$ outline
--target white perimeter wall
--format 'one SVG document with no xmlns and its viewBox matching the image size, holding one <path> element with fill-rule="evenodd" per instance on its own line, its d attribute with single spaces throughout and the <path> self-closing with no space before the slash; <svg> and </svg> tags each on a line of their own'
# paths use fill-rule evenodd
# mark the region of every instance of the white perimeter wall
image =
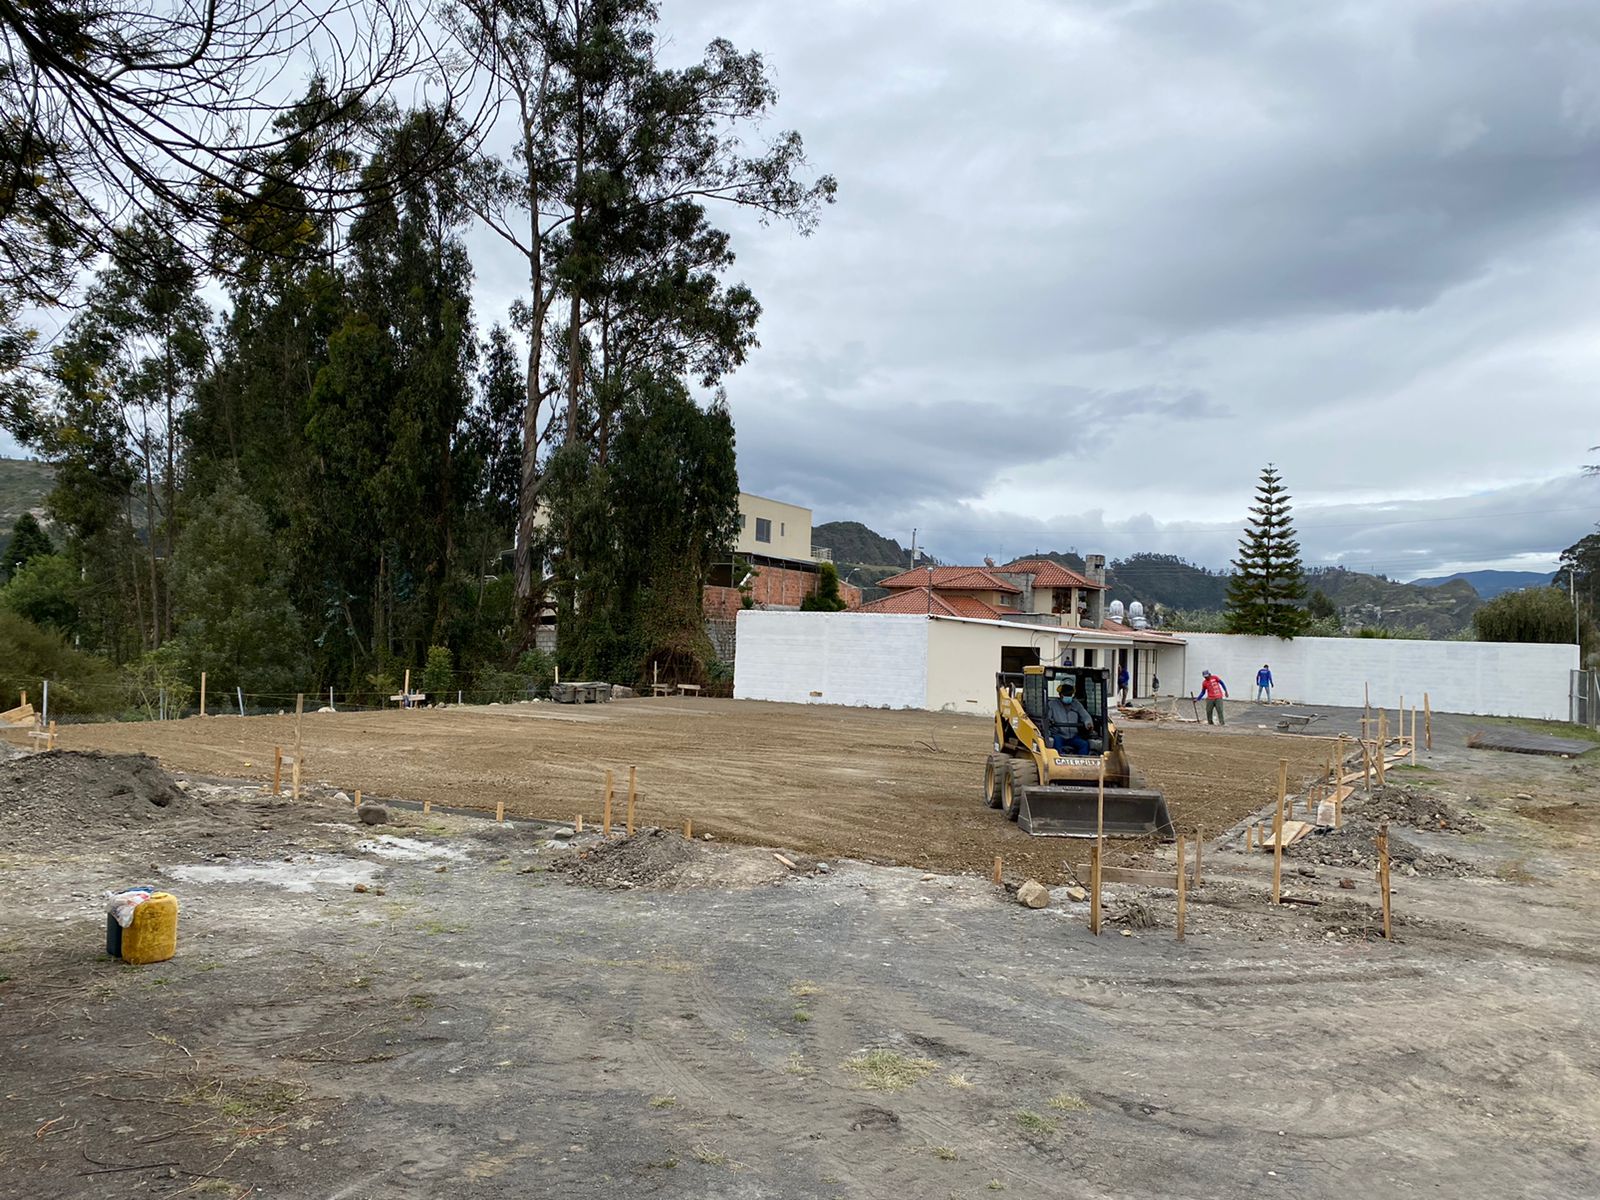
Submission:
<svg viewBox="0 0 1600 1200">
<path fill-rule="evenodd" d="M 1269 662 L 1275 682 L 1273 696 L 1300 704 L 1360 707 L 1364 701 L 1364 685 L 1370 685 L 1373 706 L 1395 709 L 1404 695 L 1406 706 L 1420 708 L 1424 691 L 1436 711 L 1568 720 L 1569 671 L 1578 667 L 1578 647 L 1566 645 L 1347 638 L 1278 638 L 1186 632 L 1187 650 L 1183 684 L 1190 696 L 1197 694 L 1202 670 L 1222 676 L 1233 699 L 1252 699 L 1256 671 Z"/>
<path fill-rule="evenodd" d="M 734 698 L 803 703 L 900 708 L 926 707 L 928 676 L 928 622 L 924 616 L 908 615 L 771 611 L 750 609 L 737 613 Z"/>
</svg>

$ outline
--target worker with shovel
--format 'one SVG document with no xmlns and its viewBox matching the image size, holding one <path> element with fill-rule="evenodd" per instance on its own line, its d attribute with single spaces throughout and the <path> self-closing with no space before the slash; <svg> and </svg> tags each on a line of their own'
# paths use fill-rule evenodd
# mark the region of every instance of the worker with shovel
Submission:
<svg viewBox="0 0 1600 1200">
<path fill-rule="evenodd" d="M 1218 677 L 1207 670 L 1203 672 L 1200 695 L 1196 699 L 1205 699 L 1207 725 L 1218 724 L 1226 726 L 1223 702 L 1228 693 L 1225 683 Z"/>
</svg>

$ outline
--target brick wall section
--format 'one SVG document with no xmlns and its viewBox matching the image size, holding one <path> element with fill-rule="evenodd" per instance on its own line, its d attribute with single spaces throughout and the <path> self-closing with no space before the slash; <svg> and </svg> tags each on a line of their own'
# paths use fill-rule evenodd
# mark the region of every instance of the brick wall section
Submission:
<svg viewBox="0 0 1600 1200">
<path fill-rule="evenodd" d="M 750 594 L 756 608 L 798 609 L 805 598 L 815 594 L 819 577 L 815 572 L 769 566 L 759 567 L 751 586 Z M 734 618 L 743 606 L 743 595 L 736 587 L 705 587 L 703 605 L 707 618 Z M 861 600 L 861 588 L 840 582 L 840 595 L 849 606 L 858 606 Z"/>
</svg>

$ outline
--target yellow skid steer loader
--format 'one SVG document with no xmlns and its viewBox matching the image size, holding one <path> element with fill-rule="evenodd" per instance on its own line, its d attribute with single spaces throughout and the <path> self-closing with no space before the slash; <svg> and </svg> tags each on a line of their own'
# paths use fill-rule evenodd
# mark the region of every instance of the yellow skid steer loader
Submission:
<svg viewBox="0 0 1600 1200">
<path fill-rule="evenodd" d="M 1092 668 L 1029 666 L 1020 674 L 996 674 L 995 752 L 986 761 L 982 799 L 988 807 L 1000 809 L 1030 835 L 1094 837 L 1101 827 L 1099 775 L 1104 761 L 1103 833 L 1116 836 L 1176 836 L 1163 792 L 1148 787 L 1131 765 L 1121 734 L 1108 719 L 1109 672 Z M 1074 699 L 1079 707 L 1071 723 L 1057 721 Z M 1070 686 L 1069 699 L 1058 696 L 1063 683 Z M 1053 714 L 1050 700 L 1059 701 Z"/>
</svg>

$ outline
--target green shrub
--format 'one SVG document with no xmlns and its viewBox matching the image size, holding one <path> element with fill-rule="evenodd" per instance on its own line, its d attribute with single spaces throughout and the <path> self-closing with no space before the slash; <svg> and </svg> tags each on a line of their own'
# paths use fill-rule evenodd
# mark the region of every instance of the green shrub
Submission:
<svg viewBox="0 0 1600 1200">
<path fill-rule="evenodd" d="M 454 672 L 451 654 L 447 647 L 434 645 L 429 648 L 424 668 L 421 677 L 421 688 L 428 696 L 431 701 L 437 702 L 445 698 L 454 690 L 453 683 Z"/>
<path fill-rule="evenodd" d="M 13 613 L 0 611 L 0 707 L 9 708 L 17 703 L 20 691 L 28 690 L 30 702 L 37 708 L 42 707 L 42 681 L 49 679 L 51 715 L 108 715 L 117 711 L 119 699 L 115 670 L 102 659 L 72 649 L 60 634 L 40 627 Z"/>
</svg>

